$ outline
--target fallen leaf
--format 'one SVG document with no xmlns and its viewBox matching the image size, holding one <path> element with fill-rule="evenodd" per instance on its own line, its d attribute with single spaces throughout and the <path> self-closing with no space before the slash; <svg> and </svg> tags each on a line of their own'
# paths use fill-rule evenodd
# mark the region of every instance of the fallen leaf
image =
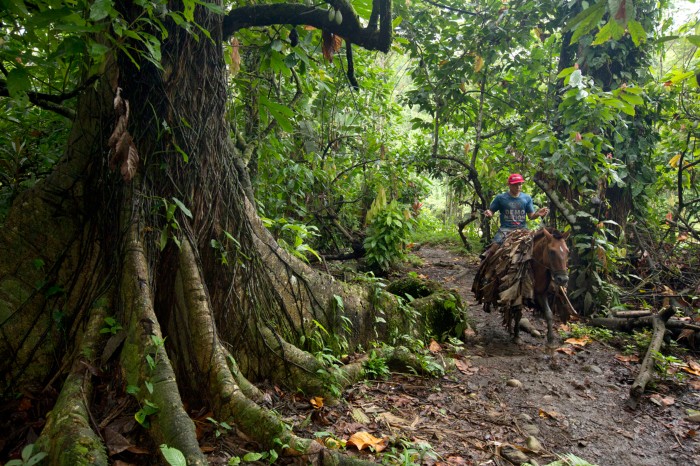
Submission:
<svg viewBox="0 0 700 466">
<path fill-rule="evenodd" d="M 451 465 L 466 465 L 468 464 L 466 460 L 464 458 L 456 456 L 451 456 L 446 458 L 446 463 L 442 463 L 442 464 Z"/>
<path fill-rule="evenodd" d="M 663 397 L 659 394 L 655 394 L 650 397 L 650 400 L 659 406 L 667 407 L 672 405 L 675 404 L 675 399 L 671 397 Z"/>
<path fill-rule="evenodd" d="M 555 411 L 544 411 L 546 410 L 540 408 L 539 411 L 539 416 L 543 418 L 549 418 L 558 419 L 561 415 L 561 414 Z"/>
<path fill-rule="evenodd" d="M 560 347 L 555 351 L 563 353 L 570 355 L 573 355 L 577 353 L 577 351 L 572 347 Z"/>
<path fill-rule="evenodd" d="M 359 408 L 353 408 L 351 412 L 351 415 L 354 420 L 359 423 L 364 424 L 368 424 L 370 421 L 369 417 Z"/>
<path fill-rule="evenodd" d="M 636 355 L 625 355 L 617 354 L 614 358 L 622 362 L 639 362 L 639 357 Z"/>
<path fill-rule="evenodd" d="M 580 346 L 584 346 L 592 342 L 591 338 L 587 335 L 582 338 L 570 338 L 564 341 L 567 343 L 574 345 Z"/>
<path fill-rule="evenodd" d="M 315 409 L 320 409 L 324 406 L 323 399 L 322 397 L 314 397 L 309 400 L 311 405 Z"/>
<path fill-rule="evenodd" d="M 378 416 L 378 420 L 382 421 L 390 426 L 399 427 L 404 427 L 410 424 L 407 420 L 392 414 L 388 412 L 384 412 Z"/>
<path fill-rule="evenodd" d="M 692 380 L 688 382 L 688 383 L 693 390 L 695 390 L 700 391 L 700 380 Z"/>
<path fill-rule="evenodd" d="M 477 372 L 478 369 L 470 366 L 469 362 L 457 359 L 456 361 L 455 359 L 455 364 L 459 371 L 467 375 L 470 375 L 476 372 Z"/>
<path fill-rule="evenodd" d="M 362 450 L 366 448 L 371 448 L 378 453 L 382 451 L 387 447 L 385 439 L 375 437 L 367 432 L 362 431 L 354 434 L 347 440 L 347 445 L 351 445 L 355 446 L 358 450 Z"/>
<path fill-rule="evenodd" d="M 122 452 L 126 450 L 133 445 L 124 437 L 111 427 L 106 427 L 104 430 L 104 434 L 105 442 L 108 452 L 109 456 L 115 455 Z"/>
<path fill-rule="evenodd" d="M 442 349 L 439 343 L 438 343 L 433 339 L 431 339 L 429 346 L 429 350 L 433 353 L 438 353 L 442 351 Z"/>
<path fill-rule="evenodd" d="M 200 447 L 200 451 L 204 453 L 210 453 L 216 450 L 216 448 L 217 447 L 204 445 Z"/>
</svg>

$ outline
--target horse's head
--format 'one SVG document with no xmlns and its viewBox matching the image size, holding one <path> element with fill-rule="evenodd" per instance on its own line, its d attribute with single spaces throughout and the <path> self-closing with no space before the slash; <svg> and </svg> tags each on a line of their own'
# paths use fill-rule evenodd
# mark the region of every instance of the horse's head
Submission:
<svg viewBox="0 0 700 466">
<path fill-rule="evenodd" d="M 551 272 L 554 283 L 560 286 L 566 285 L 568 281 L 568 265 L 569 249 L 565 241 L 569 237 L 570 231 L 562 234 L 557 231 L 551 232 L 544 228 L 542 231 L 546 239 L 542 259 L 544 264 Z"/>
</svg>

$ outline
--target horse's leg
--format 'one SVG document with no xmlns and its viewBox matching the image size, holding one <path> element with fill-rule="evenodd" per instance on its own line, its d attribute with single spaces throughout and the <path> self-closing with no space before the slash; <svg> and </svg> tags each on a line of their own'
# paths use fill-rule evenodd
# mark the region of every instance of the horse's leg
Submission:
<svg viewBox="0 0 700 466">
<path fill-rule="evenodd" d="M 511 315 L 513 320 L 511 322 L 513 326 L 514 337 L 513 339 L 514 343 L 519 344 L 521 342 L 519 334 L 520 334 L 520 327 L 519 323 L 522 317 L 522 307 L 518 306 L 511 309 Z"/>
<path fill-rule="evenodd" d="M 547 346 L 553 346 L 554 342 L 553 321 L 553 314 L 548 302 L 547 296 L 546 292 L 544 293 L 536 293 L 535 298 L 538 304 L 544 313 L 547 325 Z"/>
</svg>

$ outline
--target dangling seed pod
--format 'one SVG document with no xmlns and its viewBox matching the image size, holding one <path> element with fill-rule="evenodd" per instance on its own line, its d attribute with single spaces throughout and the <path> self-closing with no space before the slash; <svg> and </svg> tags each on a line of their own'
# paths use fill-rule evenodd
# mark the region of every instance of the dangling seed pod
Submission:
<svg viewBox="0 0 700 466">
<path fill-rule="evenodd" d="M 342 14 L 340 10 L 336 10 L 334 19 L 336 24 L 339 25 L 341 25 L 342 21 Z"/>
<path fill-rule="evenodd" d="M 333 7 L 330 7 L 328 11 L 328 20 L 329 22 L 333 22 L 335 17 L 335 11 Z"/>
<path fill-rule="evenodd" d="M 296 28 L 292 28 L 289 35 L 290 42 L 292 47 L 294 47 L 298 45 L 299 41 L 299 36 L 297 31 Z"/>
</svg>

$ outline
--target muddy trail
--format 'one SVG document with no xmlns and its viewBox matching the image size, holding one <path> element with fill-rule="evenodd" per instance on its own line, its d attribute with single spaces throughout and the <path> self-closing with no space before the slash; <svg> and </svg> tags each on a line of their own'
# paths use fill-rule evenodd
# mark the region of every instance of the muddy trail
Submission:
<svg viewBox="0 0 700 466">
<path fill-rule="evenodd" d="M 542 465 L 552 462 L 569 453 L 598 465 L 700 465 L 700 436 L 696 437 L 697 424 L 688 419 L 688 410 L 700 408 L 700 380 L 694 375 L 681 384 L 659 383 L 647 391 L 639 407 L 633 411 L 626 408 L 630 387 L 638 372 L 639 363 L 622 356 L 620 349 L 595 341 L 577 349 L 559 339 L 558 349 L 546 349 L 544 341 L 523 332 L 520 346 L 512 342 L 497 313 L 486 314 L 474 302 L 470 289 L 478 259 L 456 255 L 444 249 L 425 246 L 416 252 L 424 264 L 402 272 L 414 271 L 457 291 L 469 305 L 469 314 L 475 335 L 467 338 L 464 350 L 456 359 L 457 368 L 439 379 L 394 374 L 389 380 L 358 384 L 347 392 L 345 402 L 316 412 L 306 403 L 283 402 L 276 407 L 303 434 L 326 431 L 321 435 L 345 440 L 356 432 L 364 431 L 387 440 L 389 447 L 379 454 L 361 453 L 361 457 L 391 464 L 403 464 L 399 446 L 405 441 L 412 442 L 413 464 L 479 464 L 507 465 L 527 462 Z M 544 321 L 526 313 L 533 325 L 544 334 Z M 438 352 L 437 357 L 451 357 Z"/>
</svg>

